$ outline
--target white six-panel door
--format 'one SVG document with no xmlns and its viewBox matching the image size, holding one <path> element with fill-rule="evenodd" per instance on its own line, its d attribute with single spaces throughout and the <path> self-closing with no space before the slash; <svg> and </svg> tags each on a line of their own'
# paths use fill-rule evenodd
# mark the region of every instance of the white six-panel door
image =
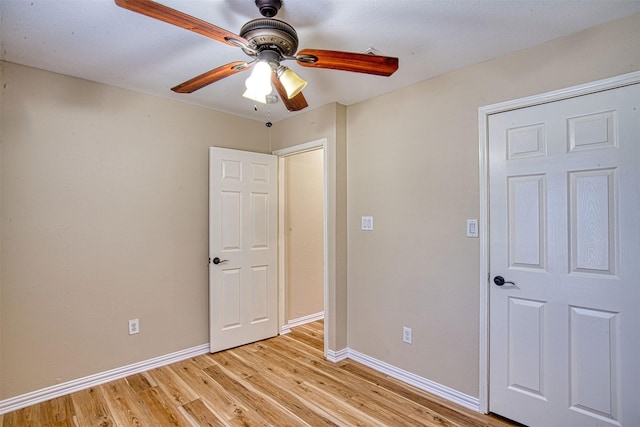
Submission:
<svg viewBox="0 0 640 427">
<path fill-rule="evenodd" d="M 210 148 L 210 168 L 209 255 L 210 351 L 215 352 L 275 336 L 278 330 L 277 267 L 277 156 L 219 148 Z"/>
<path fill-rule="evenodd" d="M 531 426 L 640 426 L 640 84 L 493 115 L 489 119 L 490 221 L 490 383 L 489 406 L 491 411 Z M 499 286 L 492 282 L 497 275 L 509 283 Z"/>
</svg>

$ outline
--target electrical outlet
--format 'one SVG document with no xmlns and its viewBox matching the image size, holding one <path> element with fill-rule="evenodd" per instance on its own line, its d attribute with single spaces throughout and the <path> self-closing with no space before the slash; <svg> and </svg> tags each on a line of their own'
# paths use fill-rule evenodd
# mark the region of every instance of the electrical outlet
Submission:
<svg viewBox="0 0 640 427">
<path fill-rule="evenodd" d="M 139 323 L 139 319 L 133 319 L 128 322 L 129 335 L 137 334 L 140 332 Z"/>
<path fill-rule="evenodd" d="M 373 229 L 373 216 L 362 216 L 361 221 L 361 230 L 366 231 L 372 231 Z"/>
<path fill-rule="evenodd" d="M 413 343 L 412 342 L 412 329 L 408 327 L 403 327 L 403 342 L 409 344 Z"/>
</svg>

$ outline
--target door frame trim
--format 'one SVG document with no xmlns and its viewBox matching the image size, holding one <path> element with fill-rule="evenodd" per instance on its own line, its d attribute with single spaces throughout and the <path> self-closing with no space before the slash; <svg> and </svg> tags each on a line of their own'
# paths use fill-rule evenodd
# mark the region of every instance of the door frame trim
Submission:
<svg viewBox="0 0 640 427">
<path fill-rule="evenodd" d="M 285 200 L 284 180 L 285 162 L 285 157 L 319 149 L 323 149 L 323 295 L 324 329 L 324 352 L 326 357 L 328 347 L 330 318 L 326 315 L 329 304 L 329 289 L 328 218 L 328 173 L 327 150 L 327 138 L 319 139 L 273 151 L 272 154 L 278 156 L 278 253 L 279 327 L 280 332 L 286 326 L 285 311 L 286 302 L 285 297 L 286 282 L 285 275 L 285 226 L 284 222 Z"/>
<path fill-rule="evenodd" d="M 479 362 L 479 410 L 484 413 L 489 413 L 489 315 L 489 281 L 490 277 L 489 264 L 489 229 L 488 225 L 489 211 L 489 181 L 488 146 L 489 142 L 488 131 L 488 121 L 490 115 L 517 109 L 543 104 L 640 83 L 640 70 L 625 74 L 563 89 L 480 107 L 478 111 L 479 157 L 480 197 L 479 233 L 480 245 L 480 277 Z"/>
</svg>

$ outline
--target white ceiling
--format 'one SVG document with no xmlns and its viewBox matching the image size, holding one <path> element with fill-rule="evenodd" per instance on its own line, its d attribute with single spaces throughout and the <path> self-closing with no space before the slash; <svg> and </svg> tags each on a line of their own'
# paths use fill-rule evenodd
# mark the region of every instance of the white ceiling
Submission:
<svg viewBox="0 0 640 427">
<path fill-rule="evenodd" d="M 371 47 L 385 55 L 399 57 L 399 70 L 389 78 L 323 69 L 304 68 L 291 61 L 285 63 L 310 83 L 304 92 L 310 110 L 334 101 L 348 105 L 392 91 L 449 71 L 488 60 L 640 11 L 640 0 L 287 0 L 283 0 L 283 6 L 277 17 L 293 25 L 297 30 L 301 48 L 312 48 L 361 52 Z M 248 58 L 241 50 L 188 31 L 118 7 L 112 0 L 0 0 L 0 25 L 1 59 L 8 61 L 202 106 L 258 120 L 276 121 L 297 114 L 287 112 L 281 102 L 267 107 L 260 104 L 254 112 L 254 103 L 241 96 L 248 73 L 239 73 L 190 94 L 174 94 L 170 88 L 199 74 L 227 63 Z M 209 22 L 235 33 L 250 19 L 261 17 L 253 0 L 158 0 L 163 4 Z"/>
</svg>

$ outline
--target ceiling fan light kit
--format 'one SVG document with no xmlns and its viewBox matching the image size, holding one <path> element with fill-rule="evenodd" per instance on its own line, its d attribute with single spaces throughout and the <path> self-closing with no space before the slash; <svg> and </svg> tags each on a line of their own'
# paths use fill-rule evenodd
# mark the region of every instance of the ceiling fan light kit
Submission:
<svg viewBox="0 0 640 427">
<path fill-rule="evenodd" d="M 285 66 L 280 66 L 277 71 L 277 76 L 286 90 L 288 100 L 296 96 L 307 86 L 308 82 L 299 77 L 294 71 Z"/>
<path fill-rule="evenodd" d="M 280 64 L 283 60 L 293 60 L 302 66 L 338 70 L 384 76 L 391 76 L 398 68 L 398 58 L 378 55 L 316 49 L 305 49 L 298 52 L 298 37 L 294 28 L 286 22 L 273 18 L 282 6 L 281 0 L 255 0 L 255 4 L 264 17 L 252 20 L 243 25 L 238 35 L 204 21 L 150 0 L 114 0 L 117 5 L 124 8 L 200 34 L 234 47 L 239 47 L 253 60 L 233 62 L 204 73 L 172 88 L 175 93 L 190 93 L 225 78 L 253 67 L 253 72 L 245 82 L 246 90 L 242 95 L 257 102 L 266 103 L 274 87 L 286 108 L 290 111 L 298 111 L 308 106 L 302 91 L 308 84 L 292 70 Z"/>
<path fill-rule="evenodd" d="M 266 96 L 270 94 L 272 91 L 270 76 L 272 72 L 271 65 L 266 61 L 261 60 L 256 63 L 250 76 L 245 82 L 246 90 L 243 96 L 252 100 L 266 104 Z"/>
</svg>

